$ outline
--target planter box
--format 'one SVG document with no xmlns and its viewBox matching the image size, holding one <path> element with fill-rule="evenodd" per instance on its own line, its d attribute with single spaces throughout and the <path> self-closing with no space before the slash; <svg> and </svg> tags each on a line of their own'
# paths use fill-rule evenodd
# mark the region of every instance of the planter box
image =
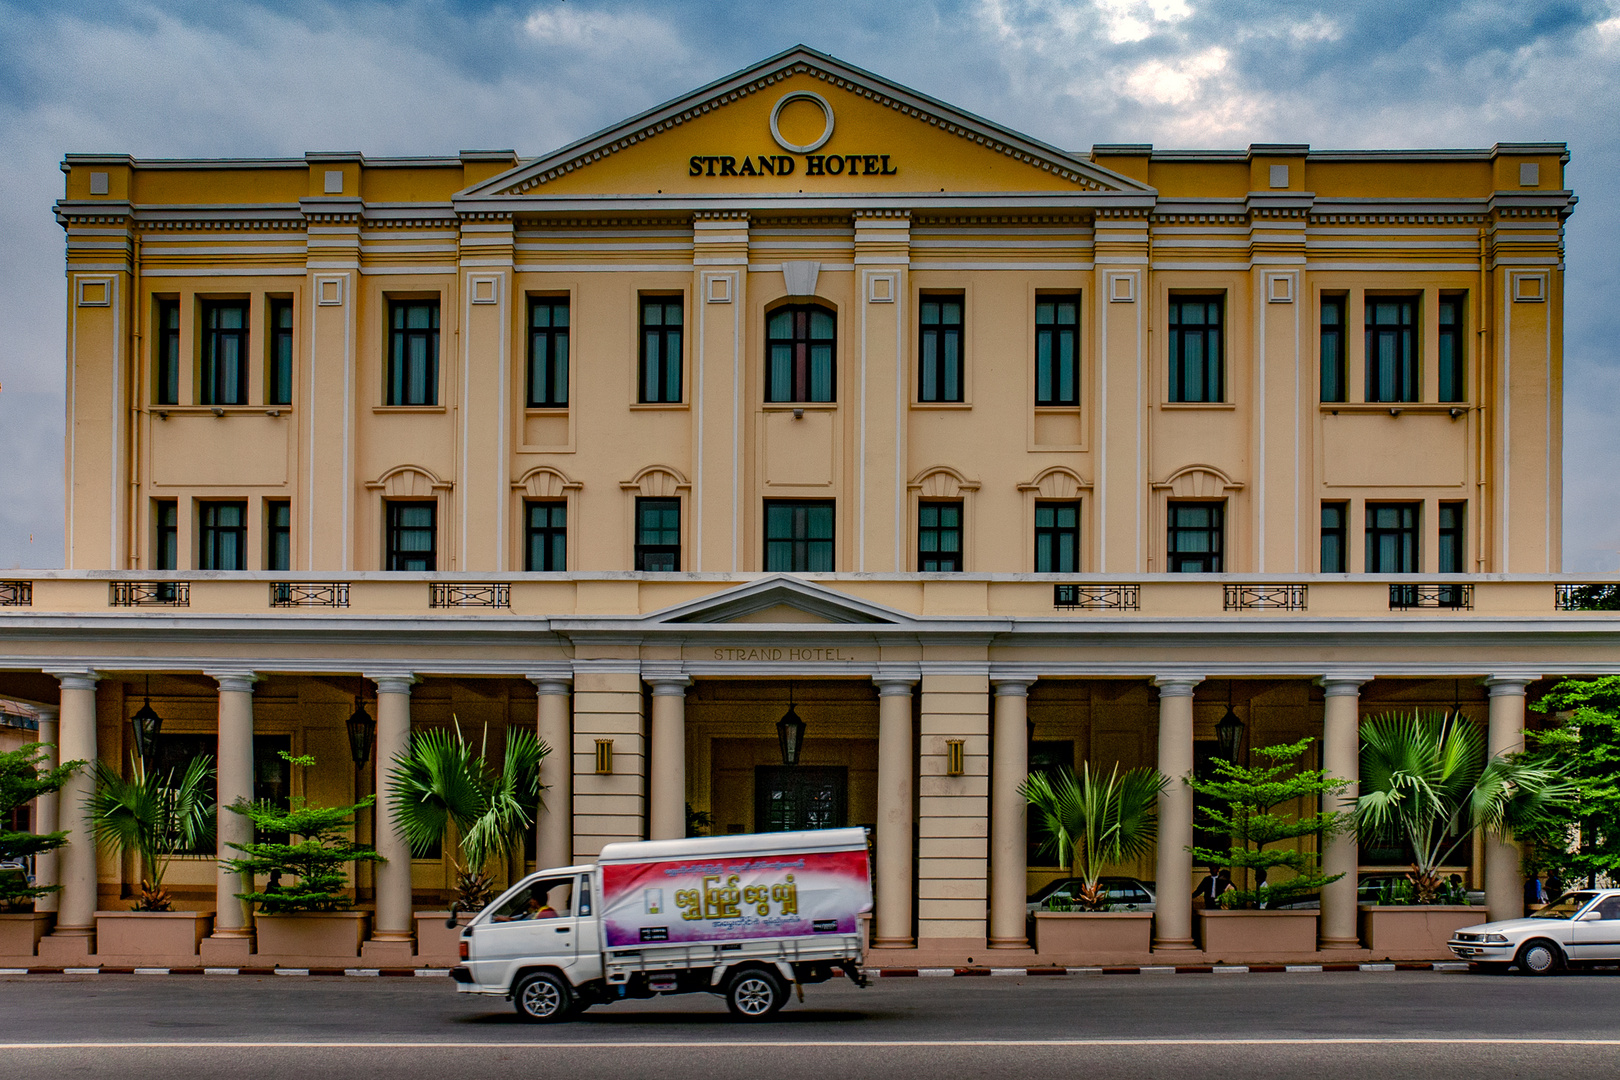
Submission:
<svg viewBox="0 0 1620 1080">
<path fill-rule="evenodd" d="M 454 966 L 460 963 L 459 952 L 460 928 L 466 926 L 477 913 L 457 912 L 457 925 L 453 929 L 446 926 L 449 911 L 425 912 L 418 910 L 415 914 L 416 926 L 416 955 L 419 963 L 434 966 Z"/>
<path fill-rule="evenodd" d="M 361 943 L 368 935 L 371 913 L 363 911 L 338 911 L 272 915 L 256 914 L 257 953 L 303 959 L 353 960 L 359 956 Z"/>
<path fill-rule="evenodd" d="M 1310 909 L 1274 911 L 1223 910 L 1196 912 L 1203 952 L 1209 961 L 1240 963 L 1312 954 L 1316 953 L 1318 912 Z"/>
<path fill-rule="evenodd" d="M 96 911 L 97 955 L 164 960 L 197 956 L 199 942 L 213 931 L 214 912 L 160 912 Z"/>
<path fill-rule="evenodd" d="M 1083 958 L 1087 956 L 1140 955 L 1151 952 L 1152 914 L 1145 912 L 1054 912 L 1036 911 L 1034 948 L 1041 957 Z"/>
<path fill-rule="evenodd" d="M 0 913 L 0 956 L 11 957 L 32 957 L 36 955 L 38 943 L 43 936 L 50 932 L 55 920 L 55 912 L 22 912 L 18 913 Z"/>
<path fill-rule="evenodd" d="M 1454 958 L 1446 943 L 1458 929 L 1490 921 L 1489 912 L 1483 907 L 1443 905 L 1403 905 L 1397 906 L 1363 905 L 1359 907 L 1361 939 L 1376 959 L 1399 960 L 1450 960 Z"/>
</svg>

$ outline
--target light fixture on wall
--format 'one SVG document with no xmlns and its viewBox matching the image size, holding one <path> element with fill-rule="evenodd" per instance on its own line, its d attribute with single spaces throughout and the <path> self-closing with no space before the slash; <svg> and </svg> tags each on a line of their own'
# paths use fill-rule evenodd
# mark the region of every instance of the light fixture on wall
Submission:
<svg viewBox="0 0 1620 1080">
<path fill-rule="evenodd" d="M 965 740 L 959 739 L 948 739 L 946 743 L 946 775 L 954 777 L 959 777 L 965 775 Z"/>
<path fill-rule="evenodd" d="M 776 725 L 778 733 L 783 764 L 787 766 L 794 766 L 798 764 L 804 741 L 806 725 L 796 712 L 793 700 L 793 685 L 790 681 L 790 703 L 787 711 Z"/>
<path fill-rule="evenodd" d="M 1232 705 L 1232 681 L 1228 681 L 1228 705 L 1224 715 L 1216 726 L 1216 736 L 1223 758 L 1229 762 L 1236 764 L 1242 745 L 1244 726 L 1237 716 Z"/>
<path fill-rule="evenodd" d="M 370 759 L 376 730 L 376 721 L 366 712 L 364 700 L 357 696 L 355 709 L 346 722 L 353 763 L 357 769 L 364 767 Z"/>
<path fill-rule="evenodd" d="M 600 775 L 611 775 L 613 771 L 613 739 L 597 739 L 595 746 L 595 774 Z"/>
<path fill-rule="evenodd" d="M 143 706 L 131 718 L 132 733 L 136 751 L 145 770 L 149 771 L 153 768 L 157 750 L 157 743 L 163 723 L 162 719 L 150 705 L 150 675 L 147 673 Z"/>
</svg>

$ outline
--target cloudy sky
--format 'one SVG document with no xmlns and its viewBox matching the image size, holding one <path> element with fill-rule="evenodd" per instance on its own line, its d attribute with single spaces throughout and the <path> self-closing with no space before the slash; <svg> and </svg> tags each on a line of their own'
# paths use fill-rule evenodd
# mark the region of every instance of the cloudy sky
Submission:
<svg viewBox="0 0 1620 1080">
<path fill-rule="evenodd" d="M 513 148 L 527 156 L 553 148 L 801 42 L 1067 149 L 1103 142 L 1150 142 L 1163 147 L 1242 147 L 1252 142 L 1307 142 L 1319 148 L 1480 147 L 1499 141 L 1568 141 L 1572 153 L 1568 184 L 1581 196 L 1567 245 L 1565 569 L 1620 570 L 1620 438 L 1620 301 L 1620 0 L 1479 0 L 1475 2 L 1262 0 L 799 0 L 795 3 L 548 0 L 499 5 L 428 0 L 346 4 L 305 1 L 0 2 L 0 567 L 59 567 L 62 558 L 63 238 L 49 211 L 61 191 L 64 152 L 125 152 L 140 156 L 300 156 L 308 149 L 356 149 L 375 155 L 442 154 L 465 148 Z"/>
</svg>

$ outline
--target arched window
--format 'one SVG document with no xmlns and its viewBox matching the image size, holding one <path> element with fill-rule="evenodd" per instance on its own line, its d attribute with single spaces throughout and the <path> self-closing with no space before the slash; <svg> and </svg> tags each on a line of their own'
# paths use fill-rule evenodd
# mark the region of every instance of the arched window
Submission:
<svg viewBox="0 0 1620 1080">
<path fill-rule="evenodd" d="M 836 321 L 833 311 L 817 305 L 789 305 L 772 310 L 767 317 L 767 359 L 766 400 L 770 402 L 831 402 L 835 400 L 835 369 Z"/>
</svg>

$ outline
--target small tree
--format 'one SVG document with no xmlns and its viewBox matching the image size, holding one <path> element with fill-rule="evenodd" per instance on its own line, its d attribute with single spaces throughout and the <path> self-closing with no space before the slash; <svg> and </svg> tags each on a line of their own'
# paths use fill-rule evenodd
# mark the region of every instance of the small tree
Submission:
<svg viewBox="0 0 1620 1080">
<path fill-rule="evenodd" d="M 268 803 L 239 801 L 228 809 L 252 820 L 258 836 L 281 834 L 287 836 L 286 842 L 261 841 L 230 845 L 248 857 L 221 862 L 228 871 L 242 874 L 249 890 L 236 895 L 268 914 L 344 910 L 352 907 L 352 899 L 345 893 L 348 881 L 343 867 L 350 863 L 386 861 L 371 848 L 354 844 L 341 832 L 353 823 L 355 813 L 374 804 L 375 796 L 369 796 L 352 805 L 326 808 L 310 806 L 305 796 L 291 798 L 287 811 Z M 280 757 L 305 771 L 316 762 L 312 756 L 282 753 Z M 264 890 L 254 888 L 259 873 L 272 876 Z"/>
<path fill-rule="evenodd" d="M 1267 874 L 1263 884 L 1256 886 L 1258 878 L 1245 874 L 1236 888 L 1221 897 L 1222 906 L 1250 909 L 1278 905 L 1297 896 L 1313 893 L 1344 875 L 1321 876 L 1319 855 L 1290 846 L 1276 846 L 1307 837 L 1328 837 L 1344 831 L 1352 825 L 1350 815 L 1339 812 L 1294 813 L 1291 805 L 1303 801 L 1308 807 L 1319 808 L 1323 797 L 1343 791 L 1348 782 L 1330 778 L 1321 770 L 1299 768 L 1298 762 L 1312 741 L 1308 738 L 1296 743 L 1254 749 L 1262 764 L 1244 767 L 1221 759 L 1212 760 L 1215 777 L 1204 780 L 1188 777 L 1189 786 L 1214 804 L 1201 807 L 1204 829 L 1231 837 L 1230 846 L 1224 850 L 1189 847 L 1196 860 L 1209 865 Z M 1286 867 L 1295 876 L 1285 881 L 1270 880 L 1270 871 Z"/>
<path fill-rule="evenodd" d="M 1483 736 L 1475 725 L 1456 715 L 1410 713 L 1377 715 L 1362 722 L 1360 761 L 1361 792 L 1355 813 L 1361 831 L 1407 844 L 1413 854 L 1410 902 L 1422 904 L 1440 903 L 1446 890 L 1440 869 L 1478 827 L 1504 837 L 1558 819 L 1574 788 L 1555 772 L 1522 755 L 1486 758 Z"/>
<path fill-rule="evenodd" d="M 1055 850 L 1059 862 L 1072 867 L 1073 873 L 1083 881 L 1077 900 L 1082 910 L 1101 911 L 1109 907 L 1099 882 L 1106 865 L 1133 859 L 1152 849 L 1157 835 L 1156 801 L 1167 780 L 1153 768 L 1132 768 L 1121 777 L 1117 763 L 1106 779 L 1084 762 L 1079 776 L 1067 769 L 1052 776 L 1039 772 L 1030 774 L 1018 791 L 1039 813 L 1047 837 L 1046 850 Z"/>
<path fill-rule="evenodd" d="M 45 768 L 46 744 L 30 743 L 10 752 L 0 753 L 0 863 L 17 862 L 55 850 L 65 844 L 68 833 L 64 831 L 40 834 L 9 830 L 5 826 L 15 809 L 42 795 L 55 793 L 85 765 L 85 761 L 72 761 L 53 768 Z M 0 871 L 0 912 L 28 910 L 34 899 L 58 890 L 59 886 L 30 885 L 23 871 Z"/>
<path fill-rule="evenodd" d="M 215 799 L 212 790 L 214 780 L 213 757 L 204 754 L 193 758 L 182 771 L 148 772 L 143 762 L 132 754 L 131 777 L 126 779 L 102 760 L 95 763 L 96 787 L 87 802 L 96 843 L 113 852 L 133 852 L 139 860 L 138 887 L 132 910 L 152 912 L 170 911 L 173 904 L 162 883 L 174 854 L 214 844 Z"/>
<path fill-rule="evenodd" d="M 1519 832 L 1520 837 L 1534 841 L 1534 862 L 1558 871 L 1565 880 L 1595 887 L 1620 881 L 1620 675 L 1591 680 L 1563 680 L 1537 701 L 1536 709 L 1556 715 L 1555 725 L 1545 730 L 1526 732 L 1532 751 L 1548 760 L 1573 788 L 1569 800 L 1551 809 L 1545 820 Z"/>
<path fill-rule="evenodd" d="M 428 729 L 413 734 L 408 752 L 397 756 L 390 777 L 393 783 L 391 803 L 412 853 L 424 855 L 437 843 L 450 843 L 453 830 L 460 838 L 462 861 L 457 861 L 457 909 L 478 911 L 489 901 L 493 886 L 485 870 L 492 859 L 503 856 L 509 867 L 522 865 L 525 838 L 540 798 L 540 766 L 550 749 L 530 731 L 515 727 L 508 732 L 505 753 L 498 769 L 487 757 L 487 726 L 482 745 L 475 754 L 456 723 L 454 730 Z"/>
</svg>

